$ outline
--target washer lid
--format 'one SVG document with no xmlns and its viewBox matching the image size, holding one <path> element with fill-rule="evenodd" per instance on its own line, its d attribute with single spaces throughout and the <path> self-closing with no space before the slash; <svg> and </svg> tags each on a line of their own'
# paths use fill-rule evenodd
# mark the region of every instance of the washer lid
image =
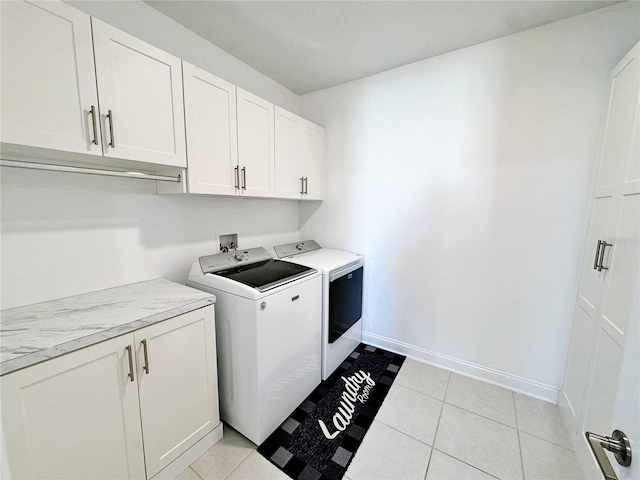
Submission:
<svg viewBox="0 0 640 480">
<path fill-rule="evenodd" d="M 252 287 L 261 292 L 264 292 L 295 280 L 312 274 L 317 271 L 312 268 L 279 260 L 272 259 L 255 263 L 242 265 L 225 270 L 218 271 L 211 274 L 224 277 Z"/>
</svg>

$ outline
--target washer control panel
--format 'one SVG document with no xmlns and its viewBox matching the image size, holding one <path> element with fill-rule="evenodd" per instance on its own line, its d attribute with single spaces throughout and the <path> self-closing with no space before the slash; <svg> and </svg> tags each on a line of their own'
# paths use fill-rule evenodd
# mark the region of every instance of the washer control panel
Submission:
<svg viewBox="0 0 640 480">
<path fill-rule="evenodd" d="M 211 273 L 232 268 L 235 266 L 250 264 L 272 259 L 272 256 L 261 246 L 256 248 L 244 249 L 206 256 L 198 258 L 203 274 Z"/>
<path fill-rule="evenodd" d="M 307 240 L 299 242 L 293 243 L 273 247 L 278 258 L 283 258 L 292 256 L 320 249 L 321 248 L 315 240 Z"/>
</svg>

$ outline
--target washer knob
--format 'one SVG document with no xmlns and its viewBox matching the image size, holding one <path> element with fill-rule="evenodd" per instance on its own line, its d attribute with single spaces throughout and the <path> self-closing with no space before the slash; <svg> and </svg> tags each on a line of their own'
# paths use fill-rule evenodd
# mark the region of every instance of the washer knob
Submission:
<svg viewBox="0 0 640 480">
<path fill-rule="evenodd" d="M 238 261 L 240 261 L 244 259 L 244 252 L 240 251 L 241 252 L 236 251 L 235 255 L 235 259 Z"/>
<path fill-rule="evenodd" d="M 304 244 L 302 243 L 300 243 L 295 246 L 295 247 L 298 251 L 302 251 L 303 249 Z"/>
</svg>

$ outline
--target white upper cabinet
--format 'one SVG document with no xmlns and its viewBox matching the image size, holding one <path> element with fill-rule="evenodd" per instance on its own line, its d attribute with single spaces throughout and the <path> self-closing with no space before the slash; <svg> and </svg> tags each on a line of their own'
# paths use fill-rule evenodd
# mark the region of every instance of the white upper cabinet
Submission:
<svg viewBox="0 0 640 480">
<path fill-rule="evenodd" d="M 184 92 L 188 162 L 187 179 L 187 193 L 212 194 L 225 194 L 232 195 L 239 192 L 239 174 L 236 117 L 236 86 L 225 81 L 183 61 Z"/>
<path fill-rule="evenodd" d="M 276 174 L 276 196 L 283 198 L 301 198 L 304 193 L 304 178 L 302 172 L 302 166 L 300 160 L 300 117 L 289 112 L 279 107 L 276 107 L 275 130 L 275 152 Z"/>
<path fill-rule="evenodd" d="M 322 200 L 324 197 L 324 129 L 303 119 L 300 125 L 300 155 L 302 166 L 302 175 L 304 179 L 304 194 L 302 198 L 312 200 Z"/>
<path fill-rule="evenodd" d="M 253 196 L 275 196 L 274 130 L 274 105 L 240 88 L 237 88 L 238 155 L 240 170 L 240 189 L 242 194 Z"/>
<path fill-rule="evenodd" d="M 283 198 L 293 198 L 322 200 L 324 193 L 324 129 L 298 116 L 279 107 L 276 107 L 275 143 L 276 183 L 276 196 Z"/>
<path fill-rule="evenodd" d="M 0 139 L 3 143 L 31 146 L 102 156 L 102 149 L 99 143 L 98 104 L 94 67 L 90 17 L 64 3 L 11 1 L 2 3 L 1 28 L 1 117 Z"/>
<path fill-rule="evenodd" d="M 180 59 L 100 21 L 92 17 L 96 71 L 100 103 L 103 144 L 105 156 L 178 167 L 186 167 L 186 158 L 181 63 Z"/>
</svg>

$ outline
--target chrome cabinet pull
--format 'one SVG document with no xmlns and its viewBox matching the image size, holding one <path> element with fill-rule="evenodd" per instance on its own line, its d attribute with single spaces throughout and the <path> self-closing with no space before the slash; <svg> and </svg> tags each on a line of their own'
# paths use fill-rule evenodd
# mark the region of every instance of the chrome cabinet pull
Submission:
<svg viewBox="0 0 640 480">
<path fill-rule="evenodd" d="M 141 343 L 143 347 L 144 359 L 144 364 L 143 368 L 147 375 L 150 372 L 148 355 L 147 340 L 143 339 Z"/>
<path fill-rule="evenodd" d="M 607 437 L 589 432 L 584 432 L 590 447 L 606 480 L 619 480 L 611 465 L 610 461 L 604 451 L 605 449 L 613 453 L 618 463 L 625 467 L 631 466 L 632 454 L 630 443 L 626 435 L 621 430 L 614 430 L 611 437 Z"/>
<path fill-rule="evenodd" d="M 308 177 L 304 177 L 304 184 L 305 186 L 304 190 L 304 194 L 307 195 L 308 193 Z"/>
<path fill-rule="evenodd" d="M 129 366 L 130 371 L 128 375 L 130 379 L 131 382 L 134 382 L 135 379 L 134 374 L 133 358 L 132 349 L 131 345 L 128 345 L 126 348 L 128 354 Z"/>
<path fill-rule="evenodd" d="M 92 121 L 93 137 L 92 143 L 96 145 L 99 145 L 98 139 L 97 126 L 96 110 L 95 106 L 92 105 L 89 111 L 89 113 L 92 117 Z"/>
<path fill-rule="evenodd" d="M 108 109 L 107 118 L 109 122 L 109 126 L 110 140 L 108 144 L 110 147 L 115 148 L 114 128 L 113 127 L 113 114 L 111 110 L 109 110 Z"/>
<path fill-rule="evenodd" d="M 302 196 L 304 193 L 304 177 L 300 177 L 301 184 L 301 188 L 300 193 Z"/>
<path fill-rule="evenodd" d="M 237 165 L 235 168 L 234 166 L 235 184 L 235 188 L 237 191 L 240 187 L 239 182 L 240 184 L 239 177 L 239 168 Z"/>
<path fill-rule="evenodd" d="M 599 239 L 597 242 L 597 246 L 594 263 L 593 269 L 596 270 L 598 269 L 599 254 L 602 242 Z"/>
<path fill-rule="evenodd" d="M 598 268 L 598 272 L 599 272 L 603 270 L 608 270 L 608 267 L 604 267 L 603 264 L 604 256 L 606 248 L 611 246 L 613 245 L 606 242 L 607 241 L 602 241 L 601 244 L 602 247 L 600 253 L 599 263 Z"/>
<path fill-rule="evenodd" d="M 243 167 L 242 170 L 242 180 L 243 178 L 242 185 L 242 190 L 246 190 L 246 167 Z"/>
</svg>

